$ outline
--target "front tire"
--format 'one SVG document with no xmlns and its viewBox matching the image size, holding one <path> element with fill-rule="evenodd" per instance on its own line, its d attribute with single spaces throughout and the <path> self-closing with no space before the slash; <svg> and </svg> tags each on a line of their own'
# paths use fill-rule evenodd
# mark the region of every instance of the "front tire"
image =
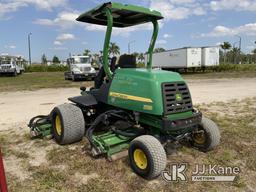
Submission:
<svg viewBox="0 0 256 192">
<path fill-rule="evenodd" d="M 149 135 L 144 135 L 136 138 L 131 142 L 128 153 L 129 153 L 129 155 L 130 165 L 134 172 L 141 176 L 142 177 L 148 179 L 152 179 L 160 175 L 163 170 L 165 169 L 167 160 L 165 151 L 163 147 L 159 141 L 154 137 Z"/>
<path fill-rule="evenodd" d="M 16 70 L 13 72 L 13 76 L 16 77 L 17 75 L 17 71 Z"/>
<path fill-rule="evenodd" d="M 74 105 L 70 104 L 63 104 L 54 108 L 52 112 L 51 111 L 52 122 L 53 132 L 53 136 L 56 142 L 61 145 L 68 144 L 80 141 L 83 137 L 85 133 L 85 123 L 83 115 L 81 109 Z"/>
<path fill-rule="evenodd" d="M 203 117 L 201 122 L 199 126 L 198 132 L 194 133 L 192 133 L 192 146 L 193 146 L 204 152 L 210 151 L 220 143 L 220 132 L 218 126 L 211 120 L 205 117 Z"/>
</svg>

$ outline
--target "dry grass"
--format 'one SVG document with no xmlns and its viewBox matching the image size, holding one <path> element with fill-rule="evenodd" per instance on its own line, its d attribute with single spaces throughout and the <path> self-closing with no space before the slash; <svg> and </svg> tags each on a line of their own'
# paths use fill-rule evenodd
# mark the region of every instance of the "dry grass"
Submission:
<svg viewBox="0 0 256 192">
<path fill-rule="evenodd" d="M 134 174 L 130 168 L 129 163 L 127 158 L 113 162 L 109 162 L 102 158 L 95 159 L 88 155 L 88 143 L 85 139 L 79 143 L 66 146 L 59 146 L 51 140 L 29 140 L 27 135 L 15 135 L 15 133 L 5 132 L 0 132 L 0 140 L 4 153 L 5 160 L 7 165 L 14 165 L 7 161 L 17 161 L 16 167 L 10 167 L 6 166 L 9 191 L 69 191 L 136 191 L 235 191 L 251 191 L 256 189 L 256 185 L 254 181 L 256 180 L 256 143 L 255 139 L 256 129 L 256 98 L 250 98 L 240 101 L 234 101 L 227 103 L 221 103 L 221 102 L 198 106 L 203 113 L 215 121 L 219 125 L 222 137 L 220 145 L 213 151 L 206 153 L 200 152 L 194 149 L 183 147 L 175 154 L 168 157 L 168 164 L 188 162 L 189 166 L 189 177 L 196 163 L 216 164 L 222 166 L 239 166 L 241 170 L 239 177 L 235 182 L 191 182 L 167 183 L 160 177 L 152 181 L 147 181 Z M 41 164 L 34 164 L 40 159 Z"/>
<path fill-rule="evenodd" d="M 6 91 L 10 91 L 31 90 L 35 90 L 45 88 L 51 88 L 70 87 L 78 87 L 88 85 L 86 86 L 92 85 L 91 82 L 87 81 L 75 82 L 64 80 L 64 72 L 48 72 L 50 73 L 44 72 L 34 72 L 32 73 L 25 73 L 16 77 L 1 76 L 0 79 L 0 92 Z"/>
<path fill-rule="evenodd" d="M 238 72 L 234 71 L 235 72 L 203 72 L 189 73 L 185 73 L 181 74 L 184 78 L 184 79 L 188 80 L 193 79 L 212 79 L 229 78 L 255 78 L 256 76 L 256 72 L 254 71 L 242 71 Z"/>
<path fill-rule="evenodd" d="M 64 80 L 64 76 L 63 73 L 65 72 L 34 72 L 32 73 L 26 73 L 22 75 L 15 77 L 7 77 L 1 76 L 0 79 L 0 92 L 7 91 L 35 90 L 45 88 L 54 88 L 69 87 L 92 86 L 94 82 L 90 81 L 84 81 L 76 82 L 68 81 Z M 209 72 L 201 73 L 203 72 L 197 73 L 190 73 L 182 74 L 182 75 L 186 80 L 191 79 L 200 79 L 221 78 L 239 78 L 244 77 L 249 78 L 247 77 L 255 78 L 256 76 L 256 75 L 255 71 L 250 72 L 245 72 Z"/>
</svg>

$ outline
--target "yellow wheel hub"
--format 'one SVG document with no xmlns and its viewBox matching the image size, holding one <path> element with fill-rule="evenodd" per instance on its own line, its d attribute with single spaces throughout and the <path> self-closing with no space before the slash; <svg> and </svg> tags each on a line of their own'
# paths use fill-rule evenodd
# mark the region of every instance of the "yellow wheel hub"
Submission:
<svg viewBox="0 0 256 192">
<path fill-rule="evenodd" d="M 59 116 L 60 115 L 56 115 L 55 121 L 55 125 L 56 131 L 58 135 L 61 135 L 62 131 L 61 120 Z"/>
<path fill-rule="evenodd" d="M 195 135 L 194 133 L 193 140 L 198 144 L 204 144 L 206 141 L 206 137 L 204 133 L 196 133 Z"/>
<path fill-rule="evenodd" d="M 133 154 L 134 160 L 138 168 L 142 169 L 146 169 L 147 165 L 147 158 L 144 152 L 140 149 L 136 149 Z"/>
</svg>

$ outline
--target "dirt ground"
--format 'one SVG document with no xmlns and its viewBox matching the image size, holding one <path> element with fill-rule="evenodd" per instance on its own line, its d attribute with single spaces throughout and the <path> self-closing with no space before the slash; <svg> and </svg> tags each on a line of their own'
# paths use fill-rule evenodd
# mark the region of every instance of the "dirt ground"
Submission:
<svg viewBox="0 0 256 192">
<path fill-rule="evenodd" d="M 29 119 L 34 116 L 40 114 L 48 114 L 54 106 L 67 102 L 68 97 L 79 95 L 80 93 L 79 88 L 61 88 L 57 89 L 42 89 L 34 91 L 4 92 L 0 93 L 0 144 L 6 146 L 4 153 L 5 166 L 8 180 L 17 180 L 17 182 L 10 181 L 11 191 L 15 191 L 16 187 L 31 180 L 31 178 L 44 175 L 44 167 L 48 167 L 49 161 L 57 161 L 51 155 L 51 153 L 65 153 L 64 151 L 72 152 L 78 148 L 80 153 L 74 155 L 74 159 L 81 157 L 81 147 L 77 144 L 62 148 L 58 146 L 51 140 L 46 142 L 38 141 L 30 141 L 27 133 L 29 132 L 27 125 Z M 233 103 L 241 105 L 241 100 L 256 97 L 256 78 L 245 78 L 239 79 L 204 79 L 203 80 L 195 79 L 187 81 L 193 98 L 193 103 L 202 107 L 203 111 L 208 112 L 213 117 L 221 117 L 228 114 L 222 111 L 226 110 L 233 116 L 239 115 L 239 111 L 236 111 L 235 106 L 225 109 L 226 103 Z M 65 179 L 65 185 L 72 186 L 71 182 L 77 182 L 79 179 L 83 186 L 88 186 L 89 181 L 94 182 L 104 181 L 104 188 L 111 187 L 113 183 L 107 179 L 103 178 L 96 172 L 90 170 L 87 172 L 74 172 L 69 181 L 58 175 L 51 175 L 51 179 L 56 179 L 53 181 L 49 181 L 45 178 L 44 182 L 51 182 L 46 184 L 48 186 L 34 187 L 41 184 L 40 180 L 33 184 L 30 191 L 38 190 L 47 191 L 53 186 L 55 187 L 52 191 L 63 191 L 61 187 L 56 187 L 53 185 Z M 128 166 L 126 160 L 115 163 L 115 171 L 125 174 L 127 178 L 131 179 L 128 183 L 133 181 L 136 175 L 126 175 L 131 172 Z M 229 189 L 231 191 L 240 191 L 240 186 L 243 191 L 256 191 L 256 185 L 252 182 L 246 182 L 244 177 L 242 181 Z M 194 157 L 199 161 L 206 157 L 201 152 L 200 155 L 186 152 L 180 156 L 188 157 L 187 161 L 193 161 Z M 154 189 L 153 185 L 157 186 L 163 182 L 158 180 L 146 183 L 147 188 L 143 191 L 151 191 L 150 188 Z M 52 169 L 66 170 L 66 167 L 72 165 L 55 163 L 55 166 L 51 165 Z M 255 141 L 243 143 L 254 148 L 254 154 L 256 153 L 255 148 Z M 251 176 L 256 179 L 255 166 L 248 172 L 252 171 Z M 195 189 L 200 190 L 196 184 L 191 187 L 186 187 L 190 190 Z M 100 189 L 91 187 L 93 188 L 86 188 L 89 192 Z M 244 165 L 239 159 L 236 159 L 239 165 Z M 249 104 L 243 100 L 244 106 L 249 107 Z M 109 168 L 113 165 L 106 164 L 105 170 Z M 86 159 L 90 166 L 93 161 Z M 40 170 L 36 172 L 37 176 L 33 171 L 36 168 Z M 20 191 L 26 191 L 23 185 Z M 251 123 L 254 127 L 256 123 L 254 120 Z M 100 165 L 104 160 L 97 160 Z M 206 187 L 211 184 L 204 184 L 202 188 Z M 255 106 L 255 98 L 251 103 Z M 233 156 L 228 154 L 228 160 Z M 94 169 L 103 169 L 100 166 Z M 11 137 L 4 138 L 7 134 Z M 12 142 L 7 140 L 12 138 Z M 120 185 L 125 185 L 122 181 Z M 36 149 L 39 145 L 40 150 Z M 60 159 L 62 162 L 66 159 Z M 123 163 L 126 167 L 124 169 Z M 101 178 L 99 181 L 97 178 Z M 219 191 L 218 187 L 216 190 Z"/>
<path fill-rule="evenodd" d="M 39 114 L 48 114 L 54 106 L 61 104 L 65 102 L 68 102 L 67 98 L 79 95 L 81 91 L 77 88 L 60 88 L 58 89 L 42 89 L 34 91 L 5 92 L 0 93 L 0 130 L 4 130 L 9 129 L 9 125 L 13 124 L 22 123 L 26 123 L 32 117 Z M 243 99 L 243 98 L 256 96 L 256 78 L 246 78 L 240 79 L 234 78 L 236 79 L 218 79 L 188 80 L 187 82 L 193 99 L 193 103 L 195 104 L 216 102 L 220 101 L 225 102 L 232 99 Z"/>
</svg>

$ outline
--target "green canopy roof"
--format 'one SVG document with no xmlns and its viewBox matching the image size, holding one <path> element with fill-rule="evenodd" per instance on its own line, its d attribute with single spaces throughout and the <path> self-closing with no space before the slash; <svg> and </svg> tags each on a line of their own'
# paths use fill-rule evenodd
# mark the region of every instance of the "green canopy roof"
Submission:
<svg viewBox="0 0 256 192">
<path fill-rule="evenodd" d="M 111 10 L 113 18 L 113 26 L 116 27 L 127 27 L 152 21 L 153 20 L 158 20 L 163 18 L 160 12 L 146 8 L 138 6 L 126 4 L 108 2 L 101 5 L 79 16 L 76 20 L 78 21 L 95 24 L 102 25 L 107 25 L 107 18 L 103 10 L 106 8 L 108 8 Z"/>
</svg>

